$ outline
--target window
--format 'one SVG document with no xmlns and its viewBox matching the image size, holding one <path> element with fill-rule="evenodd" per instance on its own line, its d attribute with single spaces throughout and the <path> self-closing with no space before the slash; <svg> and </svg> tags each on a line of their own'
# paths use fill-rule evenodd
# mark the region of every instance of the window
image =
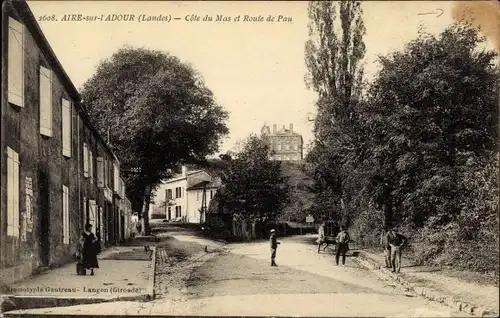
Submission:
<svg viewBox="0 0 500 318">
<path fill-rule="evenodd" d="M 214 198 L 213 197 L 213 190 L 210 190 L 210 199 Z"/>
<path fill-rule="evenodd" d="M 67 100 L 63 98 L 62 101 L 62 133 L 63 155 L 66 157 L 71 157 L 71 103 Z"/>
<path fill-rule="evenodd" d="M 293 145 L 293 150 L 298 150 L 298 146 L 295 142 Z"/>
<path fill-rule="evenodd" d="M 181 206 L 177 206 L 175 207 L 176 213 L 176 218 L 181 217 Z"/>
<path fill-rule="evenodd" d="M 168 218 L 166 219 L 170 220 L 171 218 L 171 208 L 169 205 L 168 210 Z"/>
<path fill-rule="evenodd" d="M 182 196 L 182 189 L 181 187 L 177 187 L 176 190 L 176 198 L 181 198 Z"/>
<path fill-rule="evenodd" d="M 90 183 L 93 183 L 94 171 L 94 166 L 93 153 L 90 149 L 88 150 L 89 154 L 88 173 L 90 181 Z"/>
<path fill-rule="evenodd" d="M 24 107 L 24 26 L 16 20 L 9 17 L 8 51 L 8 102 L 16 105 L 20 107 Z"/>
<path fill-rule="evenodd" d="M 62 194 L 62 211 L 63 213 L 62 217 L 63 221 L 63 243 L 65 244 L 69 244 L 70 242 L 70 238 L 69 217 L 69 191 L 68 187 L 63 185 Z"/>
<path fill-rule="evenodd" d="M 281 143 L 277 143 L 277 150 L 281 150 L 282 146 Z"/>
<path fill-rule="evenodd" d="M 52 74 L 50 70 L 40 65 L 40 129 L 40 134 L 50 137 L 52 136 L 52 85 L 51 80 Z"/>
<path fill-rule="evenodd" d="M 7 187 L 8 185 L 7 194 L 7 235 L 15 237 L 19 237 L 20 224 L 19 221 L 19 158 L 18 154 L 11 148 L 7 147 Z"/>
<path fill-rule="evenodd" d="M 166 200 L 171 200 L 173 198 L 172 195 L 172 189 L 167 189 L 166 192 Z"/>
<path fill-rule="evenodd" d="M 83 171 L 84 177 L 88 178 L 89 164 L 89 154 L 88 147 L 86 143 L 84 143 L 83 146 Z"/>
<path fill-rule="evenodd" d="M 287 143 L 284 145 L 285 149 L 285 150 L 289 150 L 290 149 L 290 145 Z"/>
</svg>

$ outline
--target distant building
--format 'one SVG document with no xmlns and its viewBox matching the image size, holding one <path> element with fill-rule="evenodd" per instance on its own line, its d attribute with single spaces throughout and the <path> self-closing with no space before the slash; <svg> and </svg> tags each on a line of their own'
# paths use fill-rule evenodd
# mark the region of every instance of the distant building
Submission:
<svg viewBox="0 0 500 318">
<path fill-rule="evenodd" d="M 204 223 L 206 219 L 206 213 L 208 209 L 210 202 L 213 198 L 221 185 L 221 181 L 219 178 L 215 178 L 211 181 L 202 181 L 187 188 L 187 203 L 188 201 L 187 209 L 188 223 Z"/>
<path fill-rule="evenodd" d="M 199 210 L 202 206 L 203 200 L 203 188 L 205 187 L 206 194 L 205 197 L 207 207 L 211 198 L 218 187 L 213 181 L 212 176 L 204 170 L 197 170 L 189 171 L 187 166 L 183 166 L 181 173 L 162 183 L 156 192 L 155 200 L 155 204 L 150 207 L 150 211 L 157 211 L 160 207 L 164 211 L 166 219 L 170 221 L 194 223 L 199 223 L 201 216 Z"/>
<path fill-rule="evenodd" d="M 271 157 L 272 160 L 285 161 L 299 161 L 303 159 L 303 140 L 302 135 L 293 131 L 293 124 L 290 124 L 287 130 L 284 125 L 280 130 L 276 130 L 278 125 L 274 124 L 272 134 L 268 125 L 264 124 L 261 130 L 262 137 L 268 142 L 273 153 Z"/>
</svg>

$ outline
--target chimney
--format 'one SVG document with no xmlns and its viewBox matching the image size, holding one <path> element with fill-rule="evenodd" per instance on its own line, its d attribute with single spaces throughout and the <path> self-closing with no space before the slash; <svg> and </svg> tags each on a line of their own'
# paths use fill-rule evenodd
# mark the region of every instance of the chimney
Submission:
<svg viewBox="0 0 500 318">
<path fill-rule="evenodd" d="M 276 134 L 277 130 L 277 125 L 275 124 L 273 124 L 273 134 Z"/>
<path fill-rule="evenodd" d="M 291 123 L 289 127 L 290 132 L 293 133 L 293 124 Z"/>
<path fill-rule="evenodd" d="M 186 177 L 187 175 L 187 170 L 188 170 L 186 166 L 182 166 L 182 177 Z"/>
</svg>

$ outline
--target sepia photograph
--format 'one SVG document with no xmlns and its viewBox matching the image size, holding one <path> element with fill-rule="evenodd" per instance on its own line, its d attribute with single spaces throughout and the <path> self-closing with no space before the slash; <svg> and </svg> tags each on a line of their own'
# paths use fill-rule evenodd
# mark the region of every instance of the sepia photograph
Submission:
<svg viewBox="0 0 500 318">
<path fill-rule="evenodd" d="M 500 1 L 353 1 L 100 1 L 7 0 L 2 2 L 1 182 L 0 237 L 0 317 L 152 317 L 156 316 L 237 317 L 499 317 L 499 275 L 500 239 L 499 217 Z"/>
</svg>

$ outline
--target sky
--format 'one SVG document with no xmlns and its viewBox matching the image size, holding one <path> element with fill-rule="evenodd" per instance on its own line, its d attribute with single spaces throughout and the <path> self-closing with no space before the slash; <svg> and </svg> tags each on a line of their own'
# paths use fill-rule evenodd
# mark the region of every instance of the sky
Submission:
<svg viewBox="0 0 500 318">
<path fill-rule="evenodd" d="M 229 113 L 228 127 L 230 131 L 229 136 L 223 141 L 220 152 L 224 153 L 252 133 L 259 133 L 263 124 L 285 126 L 293 123 L 295 131 L 302 134 L 306 145 L 313 141 L 312 125 L 307 119 L 314 113 L 316 94 L 306 88 L 304 77 L 307 71 L 304 61 L 304 45 L 308 38 L 307 1 L 211 2 L 135 1 L 124 2 L 112 1 L 28 1 L 28 4 L 62 65 L 78 89 L 92 76 L 101 60 L 109 57 L 121 47 L 128 45 L 166 51 L 189 63 L 203 75 L 207 85 L 213 92 L 217 100 Z M 419 27 L 423 26 L 427 32 L 438 33 L 454 21 L 456 1 L 366 1 L 362 5 L 367 33 L 364 39 L 367 49 L 365 64 L 367 76 L 373 76 L 377 70 L 376 57 L 403 48 L 404 44 L 416 37 Z M 88 16 L 135 14 L 135 21 L 62 21 L 65 14 L 80 14 Z M 282 16 L 288 18 L 286 22 L 243 22 L 244 15 L 255 17 Z M 221 15 L 232 18 L 241 15 L 241 22 L 215 22 L 203 21 L 205 15 L 212 16 Z M 152 21 L 136 21 L 141 13 L 145 16 L 170 16 L 170 22 Z M 201 21 L 187 21 L 185 17 L 195 20 L 197 15 Z M 47 21 L 56 16 L 57 21 Z"/>
</svg>

